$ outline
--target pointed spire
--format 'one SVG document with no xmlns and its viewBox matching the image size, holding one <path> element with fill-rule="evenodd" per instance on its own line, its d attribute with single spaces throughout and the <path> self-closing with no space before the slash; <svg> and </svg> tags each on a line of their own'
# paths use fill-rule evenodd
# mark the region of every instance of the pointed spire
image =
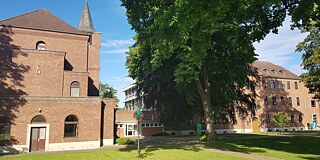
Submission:
<svg viewBox="0 0 320 160">
<path fill-rule="evenodd" d="M 78 26 L 78 30 L 82 31 L 89 32 L 93 33 L 95 31 L 93 25 L 91 17 L 89 8 L 88 3 L 88 1 L 86 0 L 85 3 L 83 11 L 81 17 L 80 22 Z"/>
</svg>

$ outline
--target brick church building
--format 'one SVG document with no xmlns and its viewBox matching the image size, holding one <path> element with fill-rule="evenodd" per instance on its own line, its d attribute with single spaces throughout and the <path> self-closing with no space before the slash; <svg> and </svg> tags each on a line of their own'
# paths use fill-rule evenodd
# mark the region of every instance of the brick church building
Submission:
<svg viewBox="0 0 320 160">
<path fill-rule="evenodd" d="M 99 97 L 100 49 L 100 43 L 101 33 L 95 31 L 91 18 L 87 2 L 86 1 L 78 28 L 73 27 L 44 9 L 35 11 L 0 21 L 0 140 L 1 146 L 11 146 L 16 150 L 33 151 L 49 151 L 79 149 L 97 148 L 103 145 L 112 145 L 114 141 L 114 109 L 117 103 L 112 99 L 103 99 Z M 0 148 L 0 152 L 6 152 L 5 147 Z"/>
</svg>

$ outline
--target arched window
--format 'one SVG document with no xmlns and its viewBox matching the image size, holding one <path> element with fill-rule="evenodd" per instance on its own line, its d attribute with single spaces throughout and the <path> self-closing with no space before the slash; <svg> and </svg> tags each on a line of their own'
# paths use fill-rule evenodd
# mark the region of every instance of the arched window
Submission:
<svg viewBox="0 0 320 160">
<path fill-rule="evenodd" d="M 46 121 L 45 117 L 41 115 L 38 115 L 34 117 L 31 121 L 31 123 L 45 123 Z"/>
<path fill-rule="evenodd" d="M 80 83 L 76 81 L 74 82 L 72 82 L 70 88 L 71 88 L 70 92 L 71 90 L 71 95 L 70 93 L 71 97 L 79 97 L 80 95 Z"/>
<path fill-rule="evenodd" d="M 41 41 L 38 41 L 36 44 L 36 49 L 41 50 L 45 50 L 46 45 L 45 42 Z"/>
<path fill-rule="evenodd" d="M 0 116 L 0 147 L 3 143 L 4 146 L 10 139 L 10 130 L 11 124 L 10 126 L 10 121 L 9 117 L 5 116 Z"/>
<path fill-rule="evenodd" d="M 78 135 L 77 136 L 78 126 L 78 120 L 77 116 L 74 115 L 70 115 L 66 117 L 65 121 L 64 125 L 65 123 L 64 132 L 64 137 L 77 137 Z"/>
</svg>

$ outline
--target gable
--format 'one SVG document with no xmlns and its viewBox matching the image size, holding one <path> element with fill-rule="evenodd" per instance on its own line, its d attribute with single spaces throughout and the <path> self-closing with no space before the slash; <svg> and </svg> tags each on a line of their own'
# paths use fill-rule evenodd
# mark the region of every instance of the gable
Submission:
<svg viewBox="0 0 320 160">
<path fill-rule="evenodd" d="M 4 25 L 8 26 L 19 27 L 35 29 L 39 29 L 53 31 L 63 32 L 79 34 L 85 34 L 85 33 L 78 30 L 65 22 L 51 13 L 44 9 L 42 9 L 31 12 L 18 16 L 7 19 L 0 21 L 0 25 Z"/>
</svg>

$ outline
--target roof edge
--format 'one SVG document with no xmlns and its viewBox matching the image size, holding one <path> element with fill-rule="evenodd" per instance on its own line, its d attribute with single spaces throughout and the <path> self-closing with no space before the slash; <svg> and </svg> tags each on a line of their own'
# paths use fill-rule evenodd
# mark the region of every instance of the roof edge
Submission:
<svg viewBox="0 0 320 160">
<path fill-rule="evenodd" d="M 31 27 L 19 26 L 13 25 L 9 25 L 1 24 L 1 20 L 0 22 L 0 26 L 10 27 L 17 28 L 28 29 L 35 30 L 46 31 L 60 33 L 72 34 L 79 35 L 90 36 L 92 35 L 85 32 L 81 33 L 71 32 L 62 31 L 49 29 L 35 28 Z"/>
</svg>

